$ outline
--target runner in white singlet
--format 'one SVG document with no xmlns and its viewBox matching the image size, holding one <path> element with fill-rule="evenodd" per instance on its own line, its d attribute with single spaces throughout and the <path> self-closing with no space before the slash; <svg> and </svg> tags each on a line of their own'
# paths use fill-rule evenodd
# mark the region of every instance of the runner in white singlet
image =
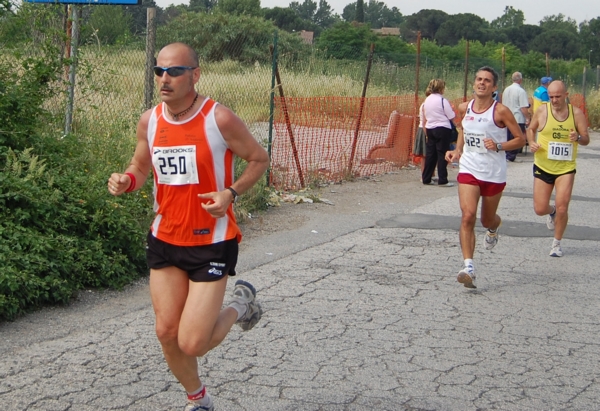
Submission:
<svg viewBox="0 0 600 411">
<path fill-rule="evenodd" d="M 468 288 L 476 288 L 473 258 L 475 247 L 475 234 L 474 230 L 479 201 L 482 197 L 481 214 L 481 224 L 486 230 L 484 240 L 485 248 L 490 250 L 497 244 L 498 238 L 497 231 L 501 224 L 501 219 L 496 213 L 506 181 L 506 163 L 504 151 L 518 149 L 524 146 L 525 139 L 510 109 L 494 100 L 492 94 L 497 89 L 498 75 L 492 67 L 481 67 L 476 74 L 474 85 L 474 100 L 459 105 L 459 115 L 462 119 L 456 150 L 446 152 L 446 160 L 450 162 L 461 161 L 457 180 L 459 184 L 459 200 L 462 213 L 460 232 L 460 243 L 465 265 L 458 275 L 457 280 Z M 507 128 L 512 132 L 514 139 L 507 142 Z"/>
</svg>

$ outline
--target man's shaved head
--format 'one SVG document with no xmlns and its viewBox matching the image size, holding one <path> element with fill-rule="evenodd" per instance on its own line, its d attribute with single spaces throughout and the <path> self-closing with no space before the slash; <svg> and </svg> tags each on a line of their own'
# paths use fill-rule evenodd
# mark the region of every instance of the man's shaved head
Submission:
<svg viewBox="0 0 600 411">
<path fill-rule="evenodd" d="M 186 62 L 183 62 L 183 64 L 193 67 L 199 67 L 199 59 L 197 54 L 193 48 L 184 43 L 176 42 L 177 43 L 172 43 L 165 46 L 160 50 L 159 55 L 164 54 L 179 54 L 185 56 Z"/>
</svg>

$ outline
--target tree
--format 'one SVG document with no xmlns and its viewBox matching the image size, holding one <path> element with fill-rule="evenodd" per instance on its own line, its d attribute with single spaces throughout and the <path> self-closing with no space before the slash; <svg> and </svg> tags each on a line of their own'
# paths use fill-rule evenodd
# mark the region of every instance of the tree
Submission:
<svg viewBox="0 0 600 411">
<path fill-rule="evenodd" d="M 103 45 L 112 45 L 117 43 L 117 41 L 123 41 L 129 36 L 131 36 L 130 28 L 132 20 L 131 15 L 125 13 L 122 7 L 118 6 L 103 6 L 101 7 L 95 6 L 88 22 L 89 30 L 88 39 L 83 39 L 92 42 L 96 42 Z M 81 33 L 85 36 L 85 31 Z"/>
<path fill-rule="evenodd" d="M 355 23 L 339 22 L 329 29 L 323 31 L 317 40 L 317 47 L 325 51 L 329 57 L 341 59 L 360 59 L 365 58 L 368 52 L 370 44 L 376 41 L 377 37 L 370 29 L 367 25 Z"/>
<path fill-rule="evenodd" d="M 355 21 L 360 22 L 358 23 L 363 23 L 365 22 L 365 18 L 364 1 L 362 0 L 357 0 L 356 4 L 355 13 Z"/>
<path fill-rule="evenodd" d="M 317 10 L 317 2 L 310 0 L 304 0 L 304 2 L 300 3 L 297 1 L 290 2 L 289 8 L 295 11 L 301 19 L 307 20 L 309 21 L 313 21 L 315 14 Z"/>
<path fill-rule="evenodd" d="M 290 32 L 306 30 L 314 31 L 315 26 L 312 22 L 301 19 L 295 11 L 289 8 L 275 7 L 271 9 L 263 9 L 263 17 L 267 20 L 271 20 L 278 28 Z"/>
<path fill-rule="evenodd" d="M 174 42 L 183 42 L 194 48 L 202 61 L 209 62 L 231 60 L 247 64 L 261 63 L 270 64 L 269 46 L 273 40 L 273 34 L 276 29 L 272 22 L 259 17 L 214 13 L 204 13 L 184 12 L 163 26 L 159 26 L 157 30 L 157 47 L 160 48 L 167 44 Z M 306 46 L 299 36 L 282 31 L 277 34 L 279 39 L 278 46 L 281 54 L 285 54 L 291 58 L 305 51 Z"/>
<path fill-rule="evenodd" d="M 384 2 L 374 0 L 370 0 L 366 7 L 365 7 L 363 2 L 364 14 L 363 22 L 370 23 L 371 28 L 394 27 L 400 27 L 400 26 L 404 19 L 398 8 L 394 7 L 390 10 Z M 359 7 L 359 1 L 348 4 L 344 9 L 342 15 L 343 20 L 349 22 L 354 21 L 361 22 L 355 17 Z"/>
<path fill-rule="evenodd" d="M 331 27 L 334 23 L 338 21 L 339 19 L 332 11 L 331 7 L 326 0 L 319 0 L 319 6 L 313 18 L 313 22 L 320 27 L 324 28 Z"/>
<path fill-rule="evenodd" d="M 517 10 L 510 6 L 506 6 L 504 10 L 504 14 L 491 22 L 490 25 L 492 28 L 499 29 L 514 27 L 518 27 L 523 25 L 525 19 L 524 14 L 521 10 Z"/>
<path fill-rule="evenodd" d="M 262 14 L 260 4 L 260 0 L 219 0 L 215 9 L 222 13 L 227 14 L 245 16 L 261 16 Z"/>
<path fill-rule="evenodd" d="M 580 25 L 580 36 L 582 47 L 582 57 L 589 59 L 589 63 L 593 67 L 598 64 L 600 64 L 600 17 L 585 22 Z"/>
<path fill-rule="evenodd" d="M 564 30 L 550 30 L 548 31 L 544 31 L 531 42 L 531 49 L 543 53 L 548 53 L 553 59 L 574 59 L 580 56 L 580 45 L 578 36 L 570 31 Z"/>
<path fill-rule="evenodd" d="M 326 0 L 319 0 L 318 4 L 311 0 L 304 0 L 304 3 L 292 2 L 289 4 L 289 8 L 295 11 L 301 19 L 309 21 L 322 28 L 326 28 L 330 27 L 340 19 L 332 13 L 331 7 Z"/>
<path fill-rule="evenodd" d="M 449 17 L 449 15 L 443 11 L 437 10 L 425 9 L 407 17 L 405 21 L 405 25 L 406 29 L 416 32 L 420 30 L 422 39 L 434 40 L 437 32 L 440 27 Z"/>
<path fill-rule="evenodd" d="M 526 53 L 531 50 L 530 44 L 534 38 L 538 36 L 542 32 L 542 28 L 538 26 L 534 25 L 522 25 L 517 27 L 508 27 L 501 30 L 507 37 L 506 41 L 510 42 L 520 49 L 522 53 Z"/>
<path fill-rule="evenodd" d="M 461 39 L 478 40 L 484 43 L 488 39 L 485 31 L 488 27 L 489 23 L 480 17 L 470 13 L 463 13 L 449 16 L 443 24 L 441 24 L 435 35 L 435 39 L 439 45 L 456 45 Z"/>
<path fill-rule="evenodd" d="M 146 32 L 147 28 L 147 7 L 156 7 L 157 11 L 157 20 L 160 20 L 162 9 L 156 5 L 155 0 L 142 0 L 142 5 L 133 5 L 121 6 L 123 13 L 129 17 L 130 25 L 129 29 L 132 34 L 138 35 Z M 92 13 L 99 6 L 90 6 Z"/>
<path fill-rule="evenodd" d="M 190 0 L 188 9 L 189 11 L 198 12 L 210 12 L 215 8 L 217 4 L 217 0 Z"/>
<path fill-rule="evenodd" d="M 405 19 L 397 7 L 388 8 L 384 2 L 370 0 L 366 9 L 366 21 L 371 23 L 371 28 L 394 27 L 399 27 Z"/>
<path fill-rule="evenodd" d="M 540 22 L 540 26 L 544 31 L 557 30 L 564 30 L 572 33 L 577 35 L 578 29 L 576 21 L 570 18 L 565 16 L 562 13 L 557 15 L 545 16 Z"/>
</svg>

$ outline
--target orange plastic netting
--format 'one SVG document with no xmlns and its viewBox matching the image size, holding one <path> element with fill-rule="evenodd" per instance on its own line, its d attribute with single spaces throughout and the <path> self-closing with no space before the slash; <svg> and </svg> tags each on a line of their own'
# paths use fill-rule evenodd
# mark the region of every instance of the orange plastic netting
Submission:
<svg viewBox="0 0 600 411">
<path fill-rule="evenodd" d="M 379 174 L 395 170 L 409 164 L 414 132 L 415 112 L 415 96 L 395 96 L 393 97 L 371 97 L 363 99 L 356 97 L 276 98 L 275 105 L 274 137 L 272 142 L 271 161 L 272 167 L 271 182 L 274 186 L 287 189 L 294 189 L 316 183 L 338 181 L 351 177 Z"/>
<path fill-rule="evenodd" d="M 297 189 L 311 185 L 340 181 L 352 178 L 380 174 L 397 170 L 411 163 L 418 163 L 419 159 L 411 157 L 415 133 L 418 123 L 418 108 L 423 99 L 411 95 L 388 97 L 326 97 L 304 98 L 276 98 L 273 137 L 271 149 L 271 163 L 270 184 L 281 189 Z M 583 96 L 576 94 L 571 97 L 571 103 L 587 113 Z M 458 106 L 463 102 L 462 98 L 449 101 L 458 116 Z M 461 121 L 457 116 L 455 122 Z"/>
</svg>

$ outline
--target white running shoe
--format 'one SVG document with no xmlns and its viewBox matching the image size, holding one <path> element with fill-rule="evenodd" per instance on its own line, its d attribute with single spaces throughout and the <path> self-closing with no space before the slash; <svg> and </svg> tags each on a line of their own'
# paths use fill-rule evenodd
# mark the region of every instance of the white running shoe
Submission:
<svg viewBox="0 0 600 411">
<path fill-rule="evenodd" d="M 562 249 L 560 244 L 553 244 L 553 246 L 549 254 L 552 257 L 562 257 L 563 255 Z"/>
<path fill-rule="evenodd" d="M 474 268 L 471 264 L 463 268 L 458 274 L 457 281 L 462 284 L 467 288 L 477 288 L 475 284 L 476 277 L 474 272 Z"/>
<path fill-rule="evenodd" d="M 498 232 L 502 224 L 502 220 L 495 231 L 496 232 L 492 232 L 488 229 L 485 234 L 484 239 L 485 248 L 486 250 L 490 250 L 494 248 L 498 242 Z"/>
<path fill-rule="evenodd" d="M 208 396 L 209 401 L 209 405 L 202 406 L 195 402 L 189 401 L 185 408 L 184 407 L 184 411 L 214 411 L 214 405 L 212 400 L 209 394 L 205 395 Z"/>
</svg>

